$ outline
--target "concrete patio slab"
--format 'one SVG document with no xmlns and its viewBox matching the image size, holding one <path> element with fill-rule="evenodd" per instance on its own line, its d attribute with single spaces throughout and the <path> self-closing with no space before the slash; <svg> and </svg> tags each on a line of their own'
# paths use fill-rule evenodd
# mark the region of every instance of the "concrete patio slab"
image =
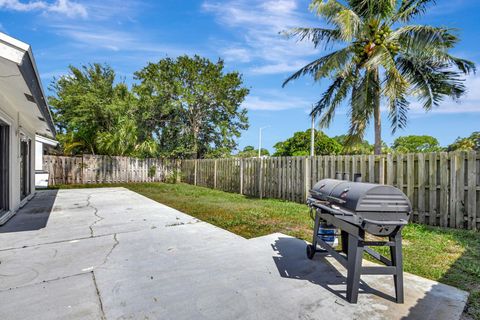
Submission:
<svg viewBox="0 0 480 320">
<path fill-rule="evenodd" d="M 0 319 L 24 319 L 28 318 L 65 319 L 105 318 L 110 319 L 323 319 L 459 319 L 467 299 L 467 292 L 409 274 L 405 275 L 406 302 L 401 305 L 393 302 L 393 280 L 387 276 L 364 276 L 358 305 L 345 302 L 345 270 L 331 258 L 319 255 L 312 261 L 305 258 L 305 242 L 282 234 L 275 234 L 248 240 L 177 211 L 123 188 L 42 191 L 0 230 Z M 37 306 L 45 303 L 45 308 Z"/>
<path fill-rule="evenodd" d="M 0 313 L 3 319 L 33 319 L 40 320 L 63 319 L 90 319 L 95 320 L 102 319 L 102 312 L 97 295 L 92 272 L 52 281 L 38 283 L 34 285 L 19 288 L 12 290 L 0 291 L 0 300 L 2 301 Z"/>
</svg>

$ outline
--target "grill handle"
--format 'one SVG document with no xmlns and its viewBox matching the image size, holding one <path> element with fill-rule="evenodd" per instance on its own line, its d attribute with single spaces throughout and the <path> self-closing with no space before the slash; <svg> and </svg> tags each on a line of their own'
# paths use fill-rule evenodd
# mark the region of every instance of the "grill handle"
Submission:
<svg viewBox="0 0 480 320">
<path fill-rule="evenodd" d="M 369 224 L 373 224 L 385 226 L 388 225 L 407 225 L 409 221 L 402 219 L 394 221 L 385 221 L 379 220 L 363 219 L 362 222 L 362 224 L 368 223 Z"/>
<path fill-rule="evenodd" d="M 334 202 L 340 204 L 345 204 L 346 202 L 345 200 L 332 196 L 327 196 L 326 198 L 332 202 Z"/>
<path fill-rule="evenodd" d="M 332 206 L 328 206 L 324 204 L 322 204 L 322 202 L 316 199 L 310 197 L 307 199 L 307 203 L 312 207 L 319 208 L 328 212 L 331 213 L 344 216 L 352 216 L 353 214 L 340 209 L 333 208 Z"/>
</svg>

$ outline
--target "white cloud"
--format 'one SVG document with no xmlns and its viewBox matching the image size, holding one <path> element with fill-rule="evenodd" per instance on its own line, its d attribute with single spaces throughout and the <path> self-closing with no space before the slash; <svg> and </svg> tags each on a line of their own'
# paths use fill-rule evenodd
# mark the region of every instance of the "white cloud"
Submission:
<svg viewBox="0 0 480 320">
<path fill-rule="evenodd" d="M 17 11 L 27 12 L 28 11 L 41 11 L 45 13 L 54 13 L 71 18 L 80 17 L 85 19 L 88 15 L 87 10 L 84 5 L 79 3 L 68 0 L 57 0 L 53 3 L 44 1 L 34 1 L 24 2 L 17 0 L 0 0 L 0 8 Z"/>
<path fill-rule="evenodd" d="M 0 0 L 0 7 L 7 9 L 18 11 L 29 11 L 42 9 L 46 9 L 48 4 L 42 1 L 34 1 L 25 3 L 21 2 L 18 0 Z"/>
<path fill-rule="evenodd" d="M 297 1 L 287 0 L 275 0 L 273 1 L 265 1 L 261 6 L 265 11 L 274 13 L 279 14 L 285 14 L 289 15 L 296 10 L 298 6 L 296 2 Z"/>
<path fill-rule="evenodd" d="M 73 55 L 70 48 L 75 47 L 78 52 L 86 52 L 93 53 L 97 57 L 101 55 L 101 51 L 122 52 L 122 57 L 126 60 L 138 60 L 138 56 L 132 58 L 126 54 L 138 53 L 136 54 L 154 53 L 156 57 L 163 55 L 179 55 L 187 53 L 187 51 L 167 44 L 154 38 L 153 33 L 145 30 L 139 30 L 136 18 L 149 6 L 143 2 L 135 0 L 124 1 L 112 0 L 83 0 L 82 7 L 89 14 L 83 19 L 66 20 L 62 19 L 44 19 L 44 25 L 56 34 L 65 38 L 64 48 L 68 46 L 69 54 Z M 55 5 L 51 7 L 50 11 L 61 12 L 75 10 L 77 3 L 67 0 L 56 0 Z M 114 57 L 108 56 L 107 61 Z"/>
<path fill-rule="evenodd" d="M 289 95 L 284 92 L 279 91 L 275 90 L 268 90 L 261 93 L 261 97 L 255 94 L 247 96 L 242 106 L 250 110 L 275 111 L 285 110 L 290 109 L 309 109 L 311 105 L 311 101 L 306 100 L 302 98 Z"/>
<path fill-rule="evenodd" d="M 57 0 L 54 4 L 49 6 L 47 9 L 50 12 L 58 13 L 66 16 L 71 18 L 79 16 L 80 17 L 85 18 L 88 16 L 87 9 L 82 5 L 78 3 L 69 1 L 70 0 Z"/>
<path fill-rule="evenodd" d="M 255 67 L 250 68 L 251 73 L 256 74 L 266 75 L 269 74 L 275 74 L 289 72 L 293 72 L 298 70 L 302 67 L 308 63 L 306 62 L 300 61 L 296 61 L 292 63 L 281 62 L 279 63 L 269 64 L 265 64 L 261 66 Z"/>
<path fill-rule="evenodd" d="M 108 49 L 114 51 L 118 51 L 125 47 L 129 47 L 135 39 L 131 33 L 111 30 L 104 30 L 97 28 L 93 30 L 79 26 L 67 25 L 55 25 L 54 28 L 58 30 L 58 33 L 69 38 L 78 45 L 87 46 L 87 47 Z"/>
<path fill-rule="evenodd" d="M 250 53 L 247 49 L 239 47 L 230 47 L 220 50 L 221 55 L 225 58 L 226 61 L 240 62 L 244 63 L 249 62 L 253 59 Z"/>
<path fill-rule="evenodd" d="M 169 46 L 154 41 L 150 41 L 145 37 L 132 32 L 113 29 L 108 26 L 105 27 L 96 25 L 92 27 L 87 24 L 83 25 L 56 25 L 52 26 L 57 33 L 70 39 L 72 44 L 83 49 L 95 51 L 99 49 L 105 49 L 110 51 L 141 52 L 148 52 L 160 54 L 179 55 L 188 53 L 189 50 Z"/>
<path fill-rule="evenodd" d="M 202 8 L 207 12 L 214 14 L 219 24 L 232 29 L 240 40 L 235 43 L 236 52 L 230 56 L 228 50 L 217 49 L 219 53 L 225 55 L 227 60 L 235 60 L 235 53 L 240 51 L 248 54 L 248 60 L 238 62 L 248 62 L 255 61 L 256 65 L 249 70 L 253 74 L 269 74 L 289 72 L 296 70 L 305 64 L 306 58 L 319 52 L 310 43 L 296 43 L 292 40 L 287 39 L 278 33 L 292 27 L 315 25 L 311 20 L 312 14 L 307 11 L 307 3 L 301 2 L 306 5 L 299 5 L 299 0 L 278 0 L 274 1 L 246 0 L 234 1 L 230 0 L 222 2 L 204 2 Z"/>
</svg>

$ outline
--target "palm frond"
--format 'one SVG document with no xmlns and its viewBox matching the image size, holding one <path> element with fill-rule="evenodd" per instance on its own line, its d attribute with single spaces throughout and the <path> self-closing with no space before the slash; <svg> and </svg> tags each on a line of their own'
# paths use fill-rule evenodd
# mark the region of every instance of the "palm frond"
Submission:
<svg viewBox="0 0 480 320">
<path fill-rule="evenodd" d="M 403 129 L 406 127 L 408 118 L 407 116 L 409 109 L 409 103 L 406 98 L 404 94 L 400 94 L 393 99 L 389 100 L 389 119 L 391 123 L 392 135 L 399 129 Z"/>
<path fill-rule="evenodd" d="M 393 32 L 389 40 L 399 42 L 404 54 L 411 55 L 424 56 L 428 58 L 436 58 L 441 62 L 449 64 L 453 67 L 457 68 L 465 74 L 474 73 L 476 72 L 475 64 L 468 60 L 455 57 L 448 53 L 448 49 L 453 48 L 458 41 L 458 37 L 454 33 L 455 29 L 417 25 L 411 25 L 402 27 Z"/>
<path fill-rule="evenodd" d="M 344 5 L 336 0 L 326 0 L 328 1 L 320 0 L 313 0 L 309 7 L 310 11 L 323 18 L 328 22 L 331 23 L 334 18 L 343 10 L 349 10 L 349 8 Z"/>
<path fill-rule="evenodd" d="M 331 21 L 338 27 L 341 32 L 341 36 L 342 40 L 346 41 L 350 41 L 354 38 L 361 26 L 361 21 L 359 17 L 351 10 L 341 10 Z"/>
<path fill-rule="evenodd" d="M 396 22 L 398 20 L 405 22 L 409 21 L 416 16 L 424 14 L 428 8 L 429 5 L 433 5 L 437 2 L 434 0 L 402 0 L 402 1 L 395 17 Z"/>
<path fill-rule="evenodd" d="M 327 48 L 329 44 L 340 41 L 342 40 L 341 31 L 337 29 L 315 28 L 292 28 L 281 33 L 289 38 L 296 38 L 298 42 L 308 41 L 313 43 L 315 48 L 316 48 L 322 45 Z"/>
<path fill-rule="evenodd" d="M 361 141 L 367 128 L 379 98 L 380 84 L 379 85 L 378 75 L 375 74 L 376 71 L 366 71 L 358 86 L 354 87 L 352 91 L 350 117 L 350 126 L 347 140 L 347 144 L 353 144 Z"/>
<path fill-rule="evenodd" d="M 342 85 L 345 80 L 343 77 L 337 77 L 330 85 L 325 91 L 322 95 L 321 99 L 314 105 L 312 110 L 310 114 L 312 116 L 317 116 L 322 114 L 322 113 L 326 108 L 330 108 L 331 102 L 332 101 L 334 96 Z"/>
<path fill-rule="evenodd" d="M 335 52 L 324 62 L 322 66 L 320 66 L 314 75 L 314 79 L 317 81 L 323 78 L 328 77 L 334 72 L 343 70 L 343 68 L 351 58 L 352 54 L 351 52 L 352 48 L 348 47 L 343 49 L 342 49 Z M 347 77 L 344 74 L 343 77 Z"/>
<path fill-rule="evenodd" d="M 431 49 L 448 49 L 453 47 L 459 40 L 455 34 L 456 30 L 451 28 L 437 27 L 422 25 L 407 25 L 399 28 L 392 33 L 389 40 L 397 40 L 407 52 L 416 51 L 423 51 Z"/>
<path fill-rule="evenodd" d="M 287 78 L 282 85 L 283 88 L 287 83 L 300 77 L 309 74 L 313 76 L 317 81 L 319 78 L 319 76 L 327 74 L 332 71 L 342 66 L 348 59 L 350 55 L 349 53 L 350 49 L 349 47 L 333 52 L 322 57 L 308 64 Z"/>
<path fill-rule="evenodd" d="M 314 107 L 312 114 L 319 114 L 323 113 L 318 123 L 320 128 L 327 128 L 331 123 L 334 117 L 337 108 L 345 99 L 355 83 L 357 74 L 357 68 L 352 62 L 337 74 L 336 80 L 332 84 L 332 85 L 326 92 L 318 103 Z"/>
<path fill-rule="evenodd" d="M 410 84 L 396 67 L 395 61 L 390 54 L 390 59 L 387 64 L 382 64 L 385 69 L 385 77 L 382 84 L 382 95 L 387 98 L 389 110 L 389 119 L 391 123 L 392 133 L 393 135 L 398 129 L 402 129 L 406 127 L 407 119 L 407 115 L 409 108 L 409 103 L 406 98 L 410 85 Z"/>
<path fill-rule="evenodd" d="M 450 65 L 433 58 L 423 57 L 402 56 L 397 58 L 397 68 L 408 82 L 412 84 L 412 93 L 418 97 L 423 104 L 423 108 L 428 111 L 433 107 L 439 105 L 445 98 L 450 97 L 454 99 L 458 99 L 465 93 L 466 89 L 462 73 L 451 70 Z"/>
<path fill-rule="evenodd" d="M 455 57 L 447 53 L 441 52 L 442 53 L 436 55 L 439 59 L 443 59 L 444 62 L 447 62 L 455 66 L 462 72 L 465 74 L 476 73 L 476 67 L 474 62 L 468 60 Z"/>
<path fill-rule="evenodd" d="M 359 16 L 352 10 L 338 1 L 334 0 L 329 0 L 325 1 L 319 0 L 313 0 L 310 6 L 310 10 L 312 11 L 317 15 L 325 19 L 327 23 L 335 25 L 340 32 L 341 37 L 343 41 L 348 41 L 352 40 L 359 29 L 361 25 L 361 20 Z"/>
<path fill-rule="evenodd" d="M 359 16 L 363 18 L 369 19 L 374 17 L 383 19 L 391 16 L 395 13 L 397 0 L 349 0 L 348 2 L 353 11 Z"/>
</svg>

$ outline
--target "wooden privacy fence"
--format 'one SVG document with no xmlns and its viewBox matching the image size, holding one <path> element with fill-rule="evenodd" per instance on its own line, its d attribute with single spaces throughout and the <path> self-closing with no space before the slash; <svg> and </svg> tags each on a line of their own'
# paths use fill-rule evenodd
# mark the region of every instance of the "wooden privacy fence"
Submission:
<svg viewBox="0 0 480 320">
<path fill-rule="evenodd" d="M 49 184 L 113 183 L 140 182 L 167 182 L 182 181 L 187 183 L 255 197 L 275 198 L 304 203 L 309 190 L 318 180 L 325 178 L 335 178 L 336 173 L 348 173 L 349 179 L 353 179 L 355 173 L 361 173 L 363 181 L 393 185 L 402 190 L 409 198 L 413 206 L 413 221 L 430 225 L 480 230 L 480 153 L 472 152 L 434 153 L 374 155 L 299 157 L 282 157 L 237 159 L 239 158 L 190 160 L 143 159 L 86 155 L 79 157 L 44 156 L 44 169 L 50 173 Z"/>
<path fill-rule="evenodd" d="M 77 157 L 55 156 L 47 156 L 43 157 L 43 169 L 49 172 L 49 185 L 70 184 L 120 183 L 137 182 L 167 182 L 176 179 L 180 161 L 164 159 L 140 159 L 125 157 L 116 157 L 92 155 L 85 155 Z"/>
<path fill-rule="evenodd" d="M 364 182 L 387 184 L 399 187 L 409 198 L 413 207 L 413 221 L 429 225 L 480 230 L 480 153 L 471 152 L 433 153 L 374 155 L 301 157 L 276 157 L 268 158 L 184 160 L 181 163 L 181 172 L 182 182 L 257 197 L 275 198 L 304 203 L 309 190 L 318 180 L 325 178 L 335 178 L 336 173 L 347 173 L 351 181 L 356 173 L 360 173 Z"/>
</svg>

